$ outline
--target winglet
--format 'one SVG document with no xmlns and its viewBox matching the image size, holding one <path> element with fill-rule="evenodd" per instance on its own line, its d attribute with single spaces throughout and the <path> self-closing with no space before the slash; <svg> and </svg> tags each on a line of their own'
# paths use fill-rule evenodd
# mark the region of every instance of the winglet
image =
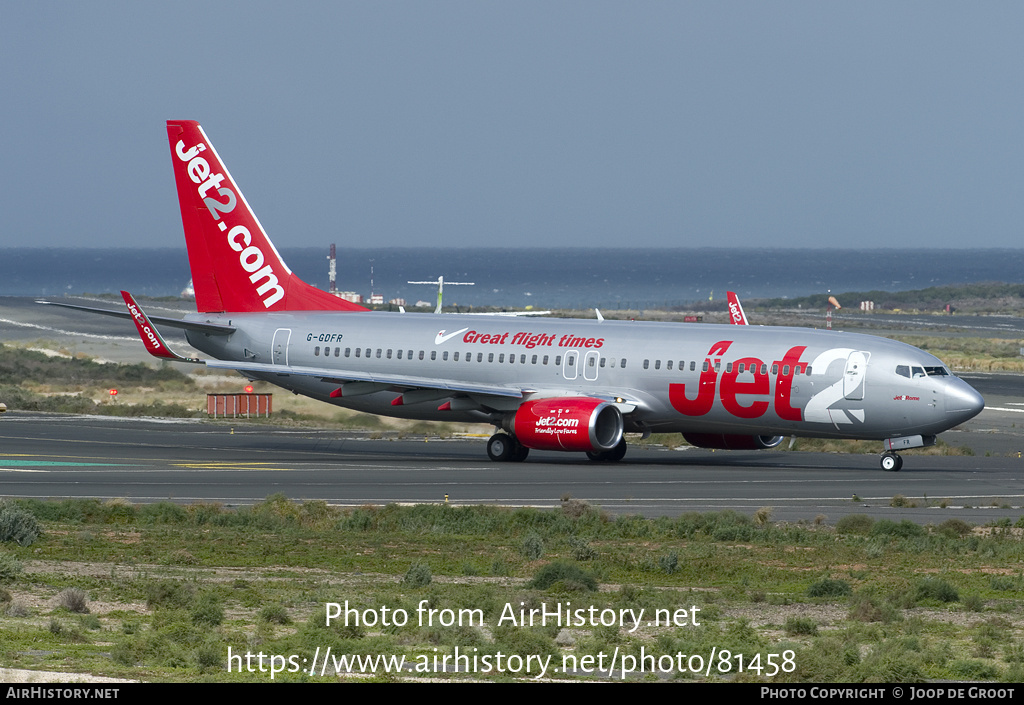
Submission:
<svg viewBox="0 0 1024 705">
<path fill-rule="evenodd" d="M 727 292 L 728 299 L 729 319 L 731 324 L 742 325 L 748 325 L 748 321 L 746 317 L 740 302 L 736 293 L 731 291 Z"/>
<path fill-rule="evenodd" d="M 164 341 L 156 328 L 129 292 L 121 290 L 121 293 L 132 319 L 147 350 L 151 355 L 163 359 L 168 359 L 187 362 L 201 362 L 195 358 L 186 358 L 178 355 L 171 350 Z"/>
</svg>

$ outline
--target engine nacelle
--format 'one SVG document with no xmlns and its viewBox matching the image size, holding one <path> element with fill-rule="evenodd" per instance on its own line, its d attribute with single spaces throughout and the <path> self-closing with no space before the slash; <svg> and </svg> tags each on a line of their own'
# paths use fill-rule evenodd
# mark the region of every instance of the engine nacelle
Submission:
<svg viewBox="0 0 1024 705">
<path fill-rule="evenodd" d="M 738 450 L 754 450 L 774 448 L 784 440 L 784 436 L 767 436 L 755 435 L 751 436 L 726 434 L 692 433 L 683 433 L 683 438 L 691 445 L 703 448 Z"/>
<path fill-rule="evenodd" d="M 536 400 L 523 403 L 514 414 L 510 414 L 503 425 L 514 434 L 520 443 L 529 448 L 543 450 L 598 452 L 611 450 L 619 444 L 623 436 L 624 424 L 621 412 L 613 405 L 599 399 L 584 397 L 566 397 Z"/>
</svg>

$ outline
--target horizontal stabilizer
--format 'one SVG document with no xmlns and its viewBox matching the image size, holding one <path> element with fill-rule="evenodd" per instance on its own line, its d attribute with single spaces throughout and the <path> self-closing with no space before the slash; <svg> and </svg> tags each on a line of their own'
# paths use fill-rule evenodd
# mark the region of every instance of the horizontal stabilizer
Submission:
<svg viewBox="0 0 1024 705">
<path fill-rule="evenodd" d="M 157 316 L 147 316 L 155 324 L 214 335 L 227 335 L 236 331 L 233 326 L 184 320 Z M 50 305 L 131 320 L 135 320 L 130 312 L 122 310 L 114 310 L 41 300 L 37 300 L 36 304 Z"/>
</svg>

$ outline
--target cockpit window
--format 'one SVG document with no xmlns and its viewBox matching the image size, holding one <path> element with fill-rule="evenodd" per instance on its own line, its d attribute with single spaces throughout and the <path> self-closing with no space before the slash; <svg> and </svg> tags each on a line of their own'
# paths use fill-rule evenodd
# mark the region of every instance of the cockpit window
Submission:
<svg viewBox="0 0 1024 705">
<path fill-rule="evenodd" d="M 922 378 L 926 376 L 949 376 L 950 372 L 943 366 L 922 366 L 896 365 L 896 373 L 901 376 L 909 378 Z"/>
</svg>

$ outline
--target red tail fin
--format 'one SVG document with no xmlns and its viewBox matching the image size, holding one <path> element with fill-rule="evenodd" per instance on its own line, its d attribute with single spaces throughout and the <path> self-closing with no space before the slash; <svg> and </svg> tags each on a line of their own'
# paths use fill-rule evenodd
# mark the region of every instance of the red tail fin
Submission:
<svg viewBox="0 0 1024 705">
<path fill-rule="evenodd" d="M 294 275 L 281 258 L 198 123 L 194 121 L 168 121 L 167 127 L 198 312 L 237 312 L 307 310 L 367 310 L 362 307 L 310 286 Z"/>
<path fill-rule="evenodd" d="M 731 323 L 739 325 L 748 325 L 748 322 L 737 295 L 735 292 L 727 291 L 728 298 L 729 318 Z"/>
</svg>

